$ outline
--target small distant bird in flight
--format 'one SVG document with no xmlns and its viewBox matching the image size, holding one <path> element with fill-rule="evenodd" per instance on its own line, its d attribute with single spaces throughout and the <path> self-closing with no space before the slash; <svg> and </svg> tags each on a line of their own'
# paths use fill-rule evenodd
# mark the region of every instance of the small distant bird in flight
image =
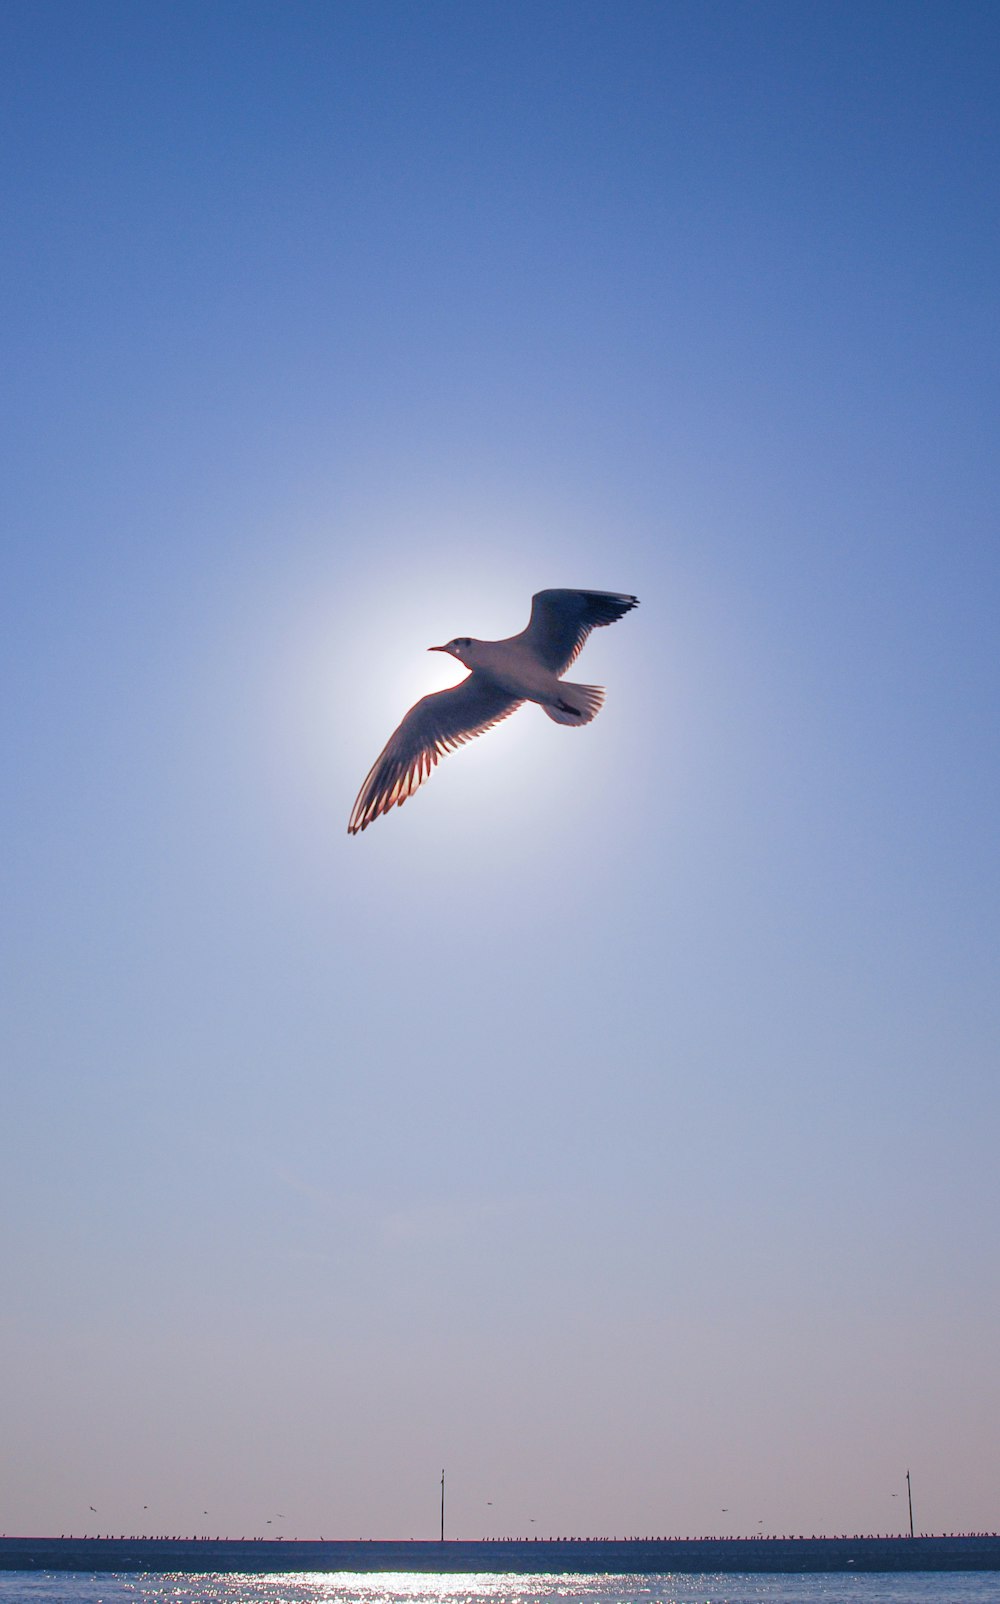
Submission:
<svg viewBox="0 0 1000 1604">
<path fill-rule="evenodd" d="M 592 629 L 616 622 L 639 603 L 632 595 L 567 589 L 547 589 L 534 595 L 528 625 L 520 634 L 494 642 L 459 636 L 443 646 L 428 648 L 450 654 L 471 671 L 457 686 L 423 697 L 408 712 L 384 748 L 361 788 L 349 820 L 348 833 L 363 831 L 375 818 L 407 800 L 429 775 L 439 758 L 508 717 L 526 701 L 536 702 L 557 724 L 582 725 L 591 722 L 604 702 L 602 687 L 567 682 L 561 678 L 579 655 Z"/>
</svg>

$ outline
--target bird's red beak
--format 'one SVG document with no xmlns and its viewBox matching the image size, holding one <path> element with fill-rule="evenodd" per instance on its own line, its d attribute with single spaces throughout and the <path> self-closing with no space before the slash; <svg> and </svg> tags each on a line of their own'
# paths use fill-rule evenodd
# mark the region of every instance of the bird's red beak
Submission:
<svg viewBox="0 0 1000 1604">
<path fill-rule="evenodd" d="M 449 649 L 445 646 L 433 646 L 427 649 L 430 651 L 438 651 L 447 653 Z"/>
</svg>

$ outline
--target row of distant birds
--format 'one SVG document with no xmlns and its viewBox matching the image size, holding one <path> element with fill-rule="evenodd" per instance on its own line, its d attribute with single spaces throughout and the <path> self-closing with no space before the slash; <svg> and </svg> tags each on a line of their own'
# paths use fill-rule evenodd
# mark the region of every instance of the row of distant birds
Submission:
<svg viewBox="0 0 1000 1604">
<path fill-rule="evenodd" d="M 626 594 L 566 589 L 547 589 L 534 594 L 528 626 L 518 635 L 491 642 L 463 636 L 430 650 L 448 653 L 470 670 L 467 676 L 454 687 L 425 696 L 412 707 L 387 742 L 360 789 L 347 826 L 350 834 L 364 831 L 373 820 L 406 801 L 428 777 L 440 758 L 507 718 L 528 701 L 536 703 L 556 723 L 573 727 L 590 723 L 604 703 L 604 688 L 565 681 L 562 677 L 578 657 L 592 629 L 614 623 L 639 604 L 636 597 Z"/>
</svg>

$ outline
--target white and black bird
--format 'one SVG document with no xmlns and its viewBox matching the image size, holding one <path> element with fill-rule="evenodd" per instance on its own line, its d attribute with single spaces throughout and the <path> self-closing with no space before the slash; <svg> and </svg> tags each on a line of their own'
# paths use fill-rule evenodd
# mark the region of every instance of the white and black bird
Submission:
<svg viewBox="0 0 1000 1604">
<path fill-rule="evenodd" d="M 561 678 L 579 655 L 592 629 L 616 622 L 639 603 L 632 595 L 568 589 L 547 589 L 534 595 L 528 626 L 519 634 L 496 642 L 462 636 L 432 650 L 449 653 L 471 671 L 457 686 L 425 696 L 412 707 L 387 743 L 361 787 L 347 826 L 351 835 L 363 831 L 375 818 L 407 800 L 429 775 L 439 758 L 508 717 L 526 701 L 536 702 L 558 724 L 577 726 L 591 722 L 604 702 L 602 687 L 566 682 Z"/>
</svg>

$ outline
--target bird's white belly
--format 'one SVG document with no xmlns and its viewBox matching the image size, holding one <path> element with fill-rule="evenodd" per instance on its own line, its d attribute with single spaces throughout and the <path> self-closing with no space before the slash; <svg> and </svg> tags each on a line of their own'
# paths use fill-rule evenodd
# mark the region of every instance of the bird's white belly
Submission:
<svg viewBox="0 0 1000 1604">
<path fill-rule="evenodd" d="M 506 642 L 476 642 L 474 659 L 471 651 L 467 656 L 470 667 L 485 674 L 502 689 L 519 698 L 540 702 L 556 702 L 560 695 L 560 683 L 557 677 L 533 655 Z"/>
</svg>

